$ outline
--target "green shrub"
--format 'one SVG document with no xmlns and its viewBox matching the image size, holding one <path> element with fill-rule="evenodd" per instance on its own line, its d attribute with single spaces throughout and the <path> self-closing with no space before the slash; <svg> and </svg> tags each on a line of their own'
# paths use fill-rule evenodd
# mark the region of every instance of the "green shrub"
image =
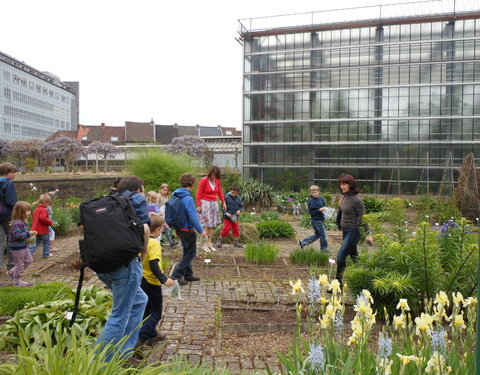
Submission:
<svg viewBox="0 0 480 375">
<path fill-rule="evenodd" d="M 365 211 L 366 213 L 381 212 L 385 207 L 385 200 L 382 200 L 372 196 L 368 197 L 364 197 L 363 200 Z"/>
<path fill-rule="evenodd" d="M 241 186 L 241 175 L 237 172 L 228 168 L 223 168 L 222 170 L 223 174 L 221 180 L 222 188 L 224 192 L 224 193 L 228 192 L 233 185 Z M 241 196 L 241 191 L 240 194 Z"/>
<path fill-rule="evenodd" d="M 260 215 L 260 219 L 263 221 L 272 220 L 279 220 L 279 213 L 275 211 L 265 211 Z"/>
<path fill-rule="evenodd" d="M 279 247 L 272 244 L 260 243 L 250 243 L 245 246 L 244 252 L 245 258 L 248 262 L 252 262 L 258 264 L 269 264 L 273 263 L 278 256 L 280 251 Z"/>
<path fill-rule="evenodd" d="M 256 223 L 262 220 L 261 219 L 261 218 L 253 213 L 243 212 L 239 217 L 239 222 L 250 223 Z"/>
<path fill-rule="evenodd" d="M 12 316 L 17 311 L 24 308 L 26 303 L 33 302 L 37 304 L 41 304 L 47 301 L 53 300 L 55 298 L 60 298 L 67 293 L 66 283 L 56 282 L 53 282 L 45 284 L 39 284 L 29 288 L 7 287 L 0 288 L 0 315 Z"/>
<path fill-rule="evenodd" d="M 326 220 L 324 222 L 324 226 L 325 230 L 331 231 L 335 230 L 339 230 L 338 229 L 336 222 L 336 219 L 330 218 L 332 219 Z"/>
<path fill-rule="evenodd" d="M 72 217 L 71 210 L 69 209 L 58 208 L 54 207 L 53 212 L 53 225 L 52 227 L 57 235 L 64 235 L 69 233 L 73 228 L 73 222 L 74 222 Z M 79 212 L 78 215 L 79 218 Z"/>
<path fill-rule="evenodd" d="M 259 232 L 254 224 L 241 222 L 239 223 L 240 229 L 240 236 L 239 241 L 242 243 L 255 243 L 260 241 Z M 212 235 L 212 240 L 216 241 L 218 238 L 222 229 L 223 229 L 223 225 L 215 228 Z M 226 243 L 233 243 L 234 239 L 231 233 L 228 236 L 224 237 L 223 242 Z"/>
<path fill-rule="evenodd" d="M 25 158 L 23 162 L 23 165 L 26 171 L 28 172 L 32 172 L 35 170 L 36 166 L 36 160 L 32 158 Z"/>
<path fill-rule="evenodd" d="M 259 212 L 272 206 L 274 202 L 274 196 L 273 187 L 269 185 L 252 179 L 248 179 L 242 184 L 241 189 L 241 195 L 244 205 L 248 209 L 254 209 Z"/>
<path fill-rule="evenodd" d="M 145 189 L 157 191 L 161 183 L 168 183 L 172 191 L 179 187 L 179 177 L 185 173 L 191 173 L 195 175 L 191 158 L 183 154 L 173 154 L 160 150 L 145 152 L 139 152 L 136 158 L 131 160 L 129 168 L 131 174 L 141 177 L 145 183 Z"/>
<path fill-rule="evenodd" d="M 300 264 L 309 266 L 313 266 L 320 267 L 324 266 L 328 263 L 329 255 L 327 252 L 319 251 L 312 248 L 307 248 L 301 249 L 296 249 L 289 255 L 290 261 L 294 264 Z"/>
<path fill-rule="evenodd" d="M 267 220 L 269 221 L 264 221 L 257 224 L 258 231 L 261 238 L 291 238 L 295 236 L 295 231 L 291 225 L 287 222 L 276 220 Z"/>
<path fill-rule="evenodd" d="M 301 227 L 306 228 L 312 228 L 311 221 L 311 215 L 307 213 L 306 213 L 301 216 L 300 225 Z"/>
</svg>

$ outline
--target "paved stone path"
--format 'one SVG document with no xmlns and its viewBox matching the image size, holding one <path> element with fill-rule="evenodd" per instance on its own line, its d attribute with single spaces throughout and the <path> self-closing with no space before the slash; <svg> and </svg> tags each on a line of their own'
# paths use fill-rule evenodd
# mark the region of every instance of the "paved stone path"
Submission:
<svg viewBox="0 0 480 375">
<path fill-rule="evenodd" d="M 273 282 L 252 281 L 248 280 L 224 281 L 203 279 L 199 282 L 191 283 L 181 289 L 182 299 L 164 298 L 164 313 L 159 329 L 163 333 L 167 334 L 167 340 L 153 347 L 147 354 L 148 361 L 167 361 L 176 355 L 180 355 L 189 362 L 206 365 L 217 369 L 226 368 L 234 374 L 245 374 L 264 373 L 266 368 L 276 374 L 281 372 L 280 362 L 273 353 L 269 356 L 245 358 L 222 354 L 218 349 L 215 322 L 215 316 L 219 300 L 250 301 L 260 303 L 294 303 L 288 280 Z M 41 249 L 38 249 L 34 257 L 34 263 L 25 271 L 24 280 L 33 280 L 37 282 L 62 281 L 76 288 L 79 274 L 69 275 L 56 275 L 48 272 L 49 268 L 78 252 L 78 236 L 58 238 L 55 244 L 59 249 L 53 257 L 44 260 L 41 256 Z M 90 273 L 85 279 L 84 286 L 95 285 L 103 286 L 94 273 Z M 3 271 L 0 277 L 0 286 L 8 286 L 10 280 Z M 333 244 L 338 238 L 338 234 L 333 236 L 329 234 L 329 241 Z"/>
</svg>

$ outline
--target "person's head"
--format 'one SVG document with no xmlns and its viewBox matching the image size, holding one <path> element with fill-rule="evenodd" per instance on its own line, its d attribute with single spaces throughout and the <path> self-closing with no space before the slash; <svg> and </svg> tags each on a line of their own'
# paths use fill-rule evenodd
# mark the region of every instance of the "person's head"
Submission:
<svg viewBox="0 0 480 375">
<path fill-rule="evenodd" d="M 319 196 L 320 192 L 320 188 L 316 185 L 312 185 L 310 188 L 310 192 L 312 197 L 317 198 Z"/>
<path fill-rule="evenodd" d="M 148 191 L 146 195 L 146 199 L 147 203 L 157 203 L 157 199 L 158 195 L 157 192 L 153 191 Z"/>
<path fill-rule="evenodd" d="M 24 221 L 30 216 L 31 212 L 31 204 L 25 201 L 17 201 L 15 205 L 14 206 L 12 213 L 12 220 L 24 220 Z"/>
<path fill-rule="evenodd" d="M 36 203 L 45 207 L 49 206 L 51 204 L 52 200 L 50 196 L 46 193 L 41 195 L 40 196 L 37 202 Z"/>
<path fill-rule="evenodd" d="M 239 186 L 235 184 L 233 184 L 230 189 L 230 195 L 235 198 L 238 195 L 239 191 Z"/>
<path fill-rule="evenodd" d="M 11 180 L 13 180 L 14 179 L 17 172 L 18 171 L 16 166 L 11 163 L 4 163 L 0 164 L 0 176 L 2 177 L 6 177 Z"/>
<path fill-rule="evenodd" d="M 208 178 L 210 179 L 217 178 L 215 179 L 220 179 L 221 173 L 220 168 L 217 166 L 213 166 L 209 171 L 207 175 Z"/>
<path fill-rule="evenodd" d="M 153 213 L 149 213 L 149 217 L 151 221 L 149 226 L 151 235 L 154 237 L 158 237 L 161 233 L 163 229 L 164 221 L 163 216 L 159 214 Z"/>
<path fill-rule="evenodd" d="M 124 191 L 135 192 L 135 191 L 142 192 L 144 191 L 144 181 L 140 178 L 136 176 L 126 176 L 128 177 L 123 177 L 118 185 L 118 189 L 119 193 L 123 193 Z"/>
<path fill-rule="evenodd" d="M 120 177 L 116 177 L 113 182 L 113 189 L 118 189 L 118 186 L 122 178 Z"/>
<path fill-rule="evenodd" d="M 159 190 L 159 194 L 165 197 L 169 196 L 170 194 L 170 188 L 168 184 L 164 183 L 160 186 Z"/>
<path fill-rule="evenodd" d="M 338 179 L 339 187 L 341 191 L 343 194 L 350 193 L 356 194 L 359 192 L 358 191 L 355 178 L 351 175 L 347 174 L 342 174 Z"/>
<path fill-rule="evenodd" d="M 191 188 L 194 186 L 195 182 L 195 177 L 191 174 L 182 174 L 180 177 L 179 182 L 182 188 Z"/>
</svg>

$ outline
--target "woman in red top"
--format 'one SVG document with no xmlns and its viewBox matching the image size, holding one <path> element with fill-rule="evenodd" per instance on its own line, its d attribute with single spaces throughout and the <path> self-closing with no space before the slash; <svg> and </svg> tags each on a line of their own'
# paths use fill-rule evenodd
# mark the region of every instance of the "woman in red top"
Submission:
<svg viewBox="0 0 480 375">
<path fill-rule="evenodd" d="M 207 176 L 202 178 L 199 183 L 198 189 L 196 195 L 197 210 L 200 215 L 200 222 L 207 235 L 207 241 L 203 249 L 207 252 L 213 251 L 217 250 L 212 246 L 211 240 L 213 229 L 221 223 L 217 202 L 217 198 L 219 198 L 223 205 L 223 209 L 226 210 L 226 206 L 220 182 L 220 177 L 221 173 L 219 167 L 213 166 L 210 170 Z"/>
<path fill-rule="evenodd" d="M 50 252 L 50 247 L 49 228 L 52 224 L 52 220 L 49 219 L 48 213 L 46 208 L 51 204 L 51 197 L 47 194 L 42 194 L 39 198 L 37 204 L 38 204 L 33 213 L 32 218 L 32 222 L 31 229 L 37 232 L 35 245 L 31 246 L 29 249 L 32 255 L 41 242 L 43 242 L 43 258 L 47 258 L 53 256 Z"/>
</svg>

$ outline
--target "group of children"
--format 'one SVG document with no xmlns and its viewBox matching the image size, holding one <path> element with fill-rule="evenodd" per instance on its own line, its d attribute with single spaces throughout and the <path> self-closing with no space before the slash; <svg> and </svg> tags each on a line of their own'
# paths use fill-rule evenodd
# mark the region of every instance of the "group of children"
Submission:
<svg viewBox="0 0 480 375">
<path fill-rule="evenodd" d="M 38 201 L 34 203 L 37 206 L 33 212 L 31 228 L 29 232 L 27 222 L 32 212 L 32 205 L 25 201 L 17 201 L 13 208 L 8 237 L 8 245 L 14 261 L 14 267 L 7 271 L 7 275 L 11 278 L 13 286 L 29 287 L 31 283 L 23 281 L 21 277 L 25 269 L 32 264 L 33 259 L 32 255 L 42 242 L 43 248 L 43 258 L 48 258 L 53 255 L 50 253 L 57 250 L 52 246 L 55 238 L 55 233 L 52 227 L 53 223 L 53 215 L 52 200 L 58 190 L 40 195 Z M 35 244 L 29 247 L 26 240 L 32 236 L 36 236 Z"/>
</svg>

